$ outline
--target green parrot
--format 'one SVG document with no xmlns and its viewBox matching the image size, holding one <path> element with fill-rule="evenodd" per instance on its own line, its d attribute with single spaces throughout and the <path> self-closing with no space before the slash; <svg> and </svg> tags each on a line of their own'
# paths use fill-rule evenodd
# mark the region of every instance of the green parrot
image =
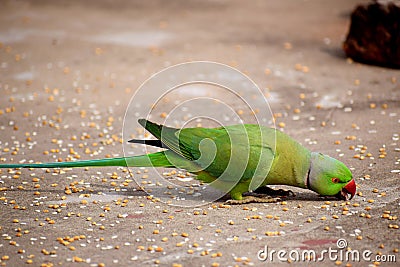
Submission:
<svg viewBox="0 0 400 267">
<path fill-rule="evenodd" d="M 165 149 L 162 151 L 150 154 L 127 157 L 65 162 L 43 163 L 0 164 L 0 168 L 50 168 L 104 166 L 151 167 L 181 168 L 196 175 L 196 179 L 200 180 L 230 195 L 229 203 L 238 204 L 252 202 L 272 202 L 277 200 L 271 197 L 263 198 L 242 194 L 262 189 L 268 185 L 287 185 L 311 190 L 323 196 L 334 196 L 345 200 L 353 198 L 356 192 L 356 185 L 351 172 L 342 162 L 321 153 L 312 152 L 281 131 L 271 128 L 254 124 L 240 124 L 215 128 L 188 128 L 178 129 L 156 124 L 144 119 L 139 119 L 139 123 L 157 139 L 147 140 L 132 139 L 127 142 L 149 145 Z"/>
</svg>

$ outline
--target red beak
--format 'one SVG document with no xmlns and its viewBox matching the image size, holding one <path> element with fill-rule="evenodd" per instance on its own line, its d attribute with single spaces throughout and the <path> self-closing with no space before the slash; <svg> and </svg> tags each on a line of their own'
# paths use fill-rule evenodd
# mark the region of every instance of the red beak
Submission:
<svg viewBox="0 0 400 267">
<path fill-rule="evenodd" d="M 345 186 L 344 186 L 339 194 L 339 197 L 345 200 L 351 200 L 354 196 L 356 192 L 356 185 L 354 179 L 353 179 Z M 350 198 L 348 198 L 349 196 L 350 194 Z"/>
</svg>

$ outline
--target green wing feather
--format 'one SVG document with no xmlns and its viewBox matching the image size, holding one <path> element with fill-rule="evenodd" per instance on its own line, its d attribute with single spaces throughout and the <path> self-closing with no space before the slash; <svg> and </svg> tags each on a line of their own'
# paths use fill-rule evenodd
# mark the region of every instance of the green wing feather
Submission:
<svg viewBox="0 0 400 267">
<path fill-rule="evenodd" d="M 177 129 L 159 125 L 143 119 L 138 122 L 170 149 L 179 155 L 189 160 L 194 161 L 205 171 L 210 175 L 214 177 L 218 177 L 218 180 L 236 184 L 239 180 L 250 183 L 252 178 L 254 179 L 255 175 L 264 181 L 272 164 L 274 157 L 275 141 L 275 130 L 257 125 L 235 125 L 216 128 L 189 128 Z"/>
</svg>

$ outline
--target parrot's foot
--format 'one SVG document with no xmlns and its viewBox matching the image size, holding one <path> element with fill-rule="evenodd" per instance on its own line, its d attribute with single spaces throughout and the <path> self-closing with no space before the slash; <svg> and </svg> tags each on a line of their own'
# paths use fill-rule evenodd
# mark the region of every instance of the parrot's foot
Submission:
<svg viewBox="0 0 400 267">
<path fill-rule="evenodd" d="M 258 194 L 265 194 L 271 196 L 286 197 L 295 196 L 295 194 L 294 192 L 290 190 L 278 189 L 273 189 L 269 187 L 265 186 L 264 187 L 260 187 L 255 190 L 254 192 Z"/>
<path fill-rule="evenodd" d="M 280 198 L 274 198 L 270 196 L 262 196 L 264 197 L 253 196 L 249 195 L 251 196 L 245 196 L 241 199 L 240 200 L 230 199 L 225 202 L 228 204 L 233 204 L 231 205 L 238 204 L 257 203 L 273 203 L 277 202 L 281 200 Z"/>
</svg>

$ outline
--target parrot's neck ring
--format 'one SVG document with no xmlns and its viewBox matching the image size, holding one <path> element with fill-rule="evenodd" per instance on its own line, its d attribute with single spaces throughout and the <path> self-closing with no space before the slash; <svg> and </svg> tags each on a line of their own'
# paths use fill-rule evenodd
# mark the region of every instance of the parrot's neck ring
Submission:
<svg viewBox="0 0 400 267">
<path fill-rule="evenodd" d="M 310 165 L 307 175 L 305 179 L 305 185 L 307 189 L 311 189 L 310 180 L 311 164 Z"/>
</svg>

